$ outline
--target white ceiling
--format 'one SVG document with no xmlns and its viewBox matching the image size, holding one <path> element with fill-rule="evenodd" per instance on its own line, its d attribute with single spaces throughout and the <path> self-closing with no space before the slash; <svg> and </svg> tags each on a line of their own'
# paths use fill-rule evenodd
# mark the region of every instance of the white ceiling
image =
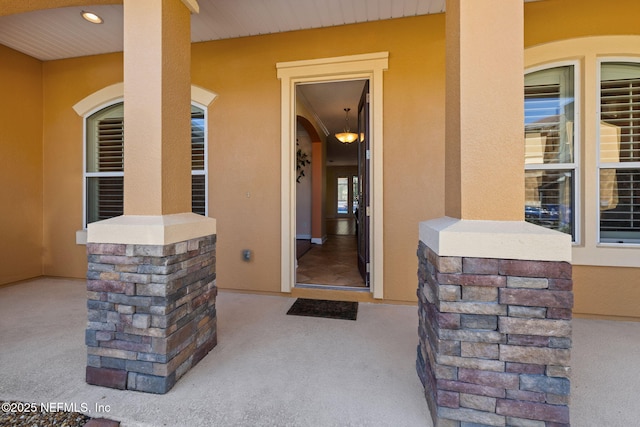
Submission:
<svg viewBox="0 0 640 427">
<path fill-rule="evenodd" d="M 200 13 L 192 15 L 192 41 L 197 42 L 332 26 L 444 12 L 445 0 L 199 0 Z M 122 51 L 123 42 L 122 5 L 92 6 L 89 0 L 86 6 L 43 10 L 19 14 L 0 16 L 0 43 L 41 60 L 49 60 Z M 90 10 L 103 18 L 105 23 L 97 25 L 89 23 L 80 17 L 81 10 Z"/>
<path fill-rule="evenodd" d="M 192 15 L 191 40 L 197 42 L 324 27 L 445 12 L 445 0 L 199 0 L 200 13 Z M 4 45 L 44 61 L 122 51 L 123 47 L 123 5 L 110 5 L 92 6 L 89 0 L 86 6 L 50 9 L 12 15 L 0 16 L 0 44 Z M 311 107 L 331 134 L 341 130 L 344 126 L 344 108 L 349 106 L 352 126 L 356 125 L 358 103 L 362 86 L 352 83 L 337 85 L 314 85 L 302 90 Z M 103 18 L 104 23 L 98 25 L 89 23 L 80 17 L 83 10 L 92 11 Z"/>
</svg>

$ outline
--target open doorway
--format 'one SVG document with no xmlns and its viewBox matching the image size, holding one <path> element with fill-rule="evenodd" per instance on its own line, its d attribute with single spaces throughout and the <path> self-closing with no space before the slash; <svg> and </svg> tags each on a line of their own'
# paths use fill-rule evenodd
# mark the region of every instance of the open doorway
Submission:
<svg viewBox="0 0 640 427">
<path fill-rule="evenodd" d="M 368 212 L 370 185 L 369 161 L 370 157 L 369 140 L 368 79 L 347 80 L 296 84 L 296 149 L 297 164 L 296 195 L 296 286 L 334 286 L 342 289 L 367 290 L 369 283 L 369 258 L 370 248 Z M 325 134 L 320 138 L 315 131 L 318 127 Z M 339 133 L 349 133 L 338 138 Z M 319 222 L 321 226 L 311 227 Z"/>
<path fill-rule="evenodd" d="M 281 181 L 281 237 L 280 241 L 281 261 L 281 292 L 291 293 L 296 285 L 296 155 L 295 144 L 297 111 L 296 86 L 300 83 L 314 83 L 342 80 L 368 80 L 370 88 L 370 95 L 367 105 L 370 109 L 370 133 L 369 137 L 370 151 L 370 205 L 366 212 L 370 224 L 368 236 L 370 240 L 370 263 L 369 274 L 370 286 L 364 289 L 371 293 L 373 299 L 382 299 L 384 295 L 384 211 L 383 178 L 384 174 L 383 149 L 384 84 L 383 74 L 388 68 L 389 52 L 376 52 L 356 55 L 302 60 L 276 63 L 277 75 L 281 82 Z"/>
</svg>

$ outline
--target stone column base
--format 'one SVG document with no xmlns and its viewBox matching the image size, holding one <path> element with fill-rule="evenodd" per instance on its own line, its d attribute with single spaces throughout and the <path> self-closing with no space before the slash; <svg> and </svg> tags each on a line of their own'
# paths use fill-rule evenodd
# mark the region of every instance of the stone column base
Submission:
<svg viewBox="0 0 640 427">
<path fill-rule="evenodd" d="M 87 243 L 88 263 L 87 283 L 88 305 L 88 324 L 86 332 L 87 357 L 86 383 L 107 387 L 155 393 L 167 393 L 180 377 L 201 360 L 217 344 L 215 303 L 217 291 L 215 283 L 216 235 L 208 235 L 174 243 L 154 245 L 136 244 Z"/>
<path fill-rule="evenodd" d="M 509 257 L 487 258 L 479 256 L 463 256 L 462 252 L 473 254 L 475 247 L 468 242 L 474 238 L 488 246 L 482 250 L 499 255 L 503 249 L 493 247 L 492 240 L 515 255 L 522 256 L 529 250 L 527 240 L 519 240 L 520 250 L 492 235 L 483 240 L 480 230 L 486 225 L 491 229 L 497 224 L 482 224 L 471 238 L 462 238 L 460 246 L 455 241 L 469 232 L 469 223 L 462 224 L 449 221 L 426 225 L 433 234 L 421 233 L 418 254 L 419 341 L 416 367 L 436 427 L 460 427 L 473 425 L 543 427 L 569 426 L 569 418 L 571 326 L 573 297 L 570 263 L 564 260 L 513 259 Z M 549 256 L 561 258 L 563 251 L 553 251 L 554 239 L 566 239 L 561 236 L 551 236 Z M 430 245 L 448 254 L 438 254 Z"/>
</svg>

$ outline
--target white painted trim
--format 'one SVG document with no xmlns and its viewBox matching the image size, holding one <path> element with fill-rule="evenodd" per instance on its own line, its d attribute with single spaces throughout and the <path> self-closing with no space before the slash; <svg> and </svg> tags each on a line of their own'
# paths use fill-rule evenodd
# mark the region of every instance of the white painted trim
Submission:
<svg viewBox="0 0 640 427">
<path fill-rule="evenodd" d="M 368 293 L 370 291 L 366 287 L 344 286 L 337 285 L 317 284 L 297 283 L 295 288 L 309 289 L 313 289 L 327 291 L 331 290 L 332 291 L 340 291 L 345 292 L 343 291 L 356 292 L 364 292 Z"/>
<path fill-rule="evenodd" d="M 370 236 L 372 269 L 370 278 L 371 290 L 375 299 L 384 298 L 383 192 L 383 71 L 388 69 L 388 51 L 367 54 L 276 63 L 277 75 L 281 82 L 281 291 L 289 293 L 295 284 L 294 244 L 295 228 L 295 186 L 291 184 L 295 181 L 294 155 L 295 129 L 295 84 L 301 83 L 343 80 L 368 79 L 370 83 L 371 102 L 370 109 L 372 127 L 371 138 L 371 183 L 373 190 L 371 196 L 371 206 L 372 210 Z"/>
<path fill-rule="evenodd" d="M 525 66 L 529 68 L 574 59 L 581 63 L 582 92 L 582 102 L 581 109 L 583 113 L 582 134 L 582 150 L 581 165 L 583 169 L 579 186 L 581 193 L 582 218 L 581 243 L 573 246 L 572 257 L 573 265 L 623 267 L 640 267 L 640 245 L 625 245 L 624 247 L 613 244 L 599 244 L 598 161 L 599 103 L 598 93 L 600 84 L 599 79 L 598 58 L 624 58 L 628 61 L 640 60 L 640 35 L 614 35 L 612 36 L 595 36 L 570 39 L 538 45 L 525 49 Z"/>
<path fill-rule="evenodd" d="M 322 238 L 312 238 L 311 241 L 312 244 L 317 244 L 322 245 L 326 242 L 327 238 L 327 236 L 323 236 Z"/>
<path fill-rule="evenodd" d="M 82 117 L 89 115 L 98 107 L 107 104 L 115 103 L 115 101 L 124 97 L 124 83 L 120 82 L 101 89 L 89 95 L 77 103 L 72 107 L 77 114 Z"/>
<path fill-rule="evenodd" d="M 420 240 L 440 256 L 470 257 L 504 259 L 547 261 L 562 261 L 571 262 L 571 235 L 551 230 L 522 221 L 490 221 L 462 220 L 448 217 L 437 218 L 419 224 Z"/>
<path fill-rule="evenodd" d="M 309 234 L 298 234 L 300 235 L 296 235 L 296 239 L 305 240 L 311 240 L 311 235 Z"/>
<path fill-rule="evenodd" d="M 216 220 L 191 213 L 182 213 L 173 215 L 153 216 L 139 216 L 125 215 L 89 224 L 87 228 L 87 242 L 95 243 L 135 244 L 146 245 L 165 245 L 210 235 L 216 235 Z"/>
<path fill-rule="evenodd" d="M 124 83 L 120 82 L 106 87 L 95 92 L 89 95 L 78 102 L 72 107 L 77 114 L 82 117 L 89 115 L 97 108 L 104 105 L 115 103 L 116 100 L 122 100 L 124 96 Z M 196 85 L 191 85 L 191 100 L 200 104 L 206 109 L 218 96 L 216 93 Z"/>
<path fill-rule="evenodd" d="M 313 71 L 321 72 L 326 71 L 326 75 L 331 76 L 329 79 L 333 79 L 335 74 L 345 72 L 342 66 L 346 67 L 346 72 L 352 72 L 356 70 L 370 69 L 369 64 L 363 66 L 358 64 L 358 62 L 371 63 L 369 62 L 381 60 L 385 62 L 385 70 L 388 66 L 387 62 L 389 54 L 388 52 L 378 52 L 373 53 L 334 57 L 320 58 L 308 60 L 282 62 L 275 64 L 278 71 L 278 77 L 281 78 L 281 72 L 284 74 L 289 74 L 289 69 L 291 74 L 301 76 L 309 76 L 309 74 L 302 72 L 304 68 L 313 67 Z"/>
<path fill-rule="evenodd" d="M 198 0 L 182 0 L 183 4 L 188 8 L 191 13 L 195 14 L 199 14 L 199 5 L 197 1 Z"/>
<path fill-rule="evenodd" d="M 209 90 L 196 85 L 191 84 L 191 100 L 196 103 L 201 104 L 200 107 L 206 110 L 213 102 L 217 98 L 218 94 Z"/>
</svg>

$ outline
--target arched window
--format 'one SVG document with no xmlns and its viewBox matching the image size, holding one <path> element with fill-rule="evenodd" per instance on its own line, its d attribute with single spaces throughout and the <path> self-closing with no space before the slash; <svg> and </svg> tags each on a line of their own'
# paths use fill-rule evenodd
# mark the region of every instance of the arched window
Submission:
<svg viewBox="0 0 640 427">
<path fill-rule="evenodd" d="M 120 101 L 105 107 L 86 117 L 85 160 L 85 193 L 84 226 L 90 223 L 118 216 L 123 214 L 124 150 L 124 103 Z M 207 196 L 207 147 L 206 110 L 195 104 L 191 104 L 192 185 L 192 212 L 202 215 L 208 215 Z"/>
<path fill-rule="evenodd" d="M 192 176 L 192 212 L 205 216 L 208 214 L 207 181 L 207 138 L 205 110 L 193 104 L 191 105 L 191 118 Z"/>
<path fill-rule="evenodd" d="M 85 200 L 85 227 L 89 223 L 118 216 L 123 214 L 124 140 L 124 114 L 123 103 L 119 102 L 94 113 L 86 119 Z"/>
</svg>

